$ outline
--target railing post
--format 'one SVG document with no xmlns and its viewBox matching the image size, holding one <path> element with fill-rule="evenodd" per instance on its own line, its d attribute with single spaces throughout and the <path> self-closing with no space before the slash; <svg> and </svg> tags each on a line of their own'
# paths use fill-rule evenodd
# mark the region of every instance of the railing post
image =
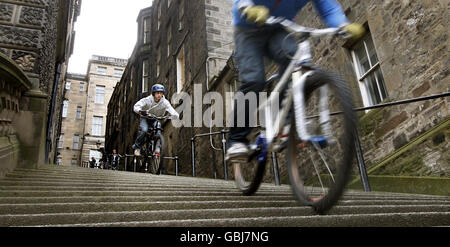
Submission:
<svg viewBox="0 0 450 247">
<path fill-rule="evenodd" d="M 178 156 L 175 156 L 175 175 L 178 176 L 178 170 L 179 172 L 178 168 L 179 170 L 178 163 Z"/>
<path fill-rule="evenodd" d="M 370 192 L 371 190 L 365 165 L 363 154 L 360 143 L 358 131 L 355 129 L 354 133 L 355 137 L 355 145 L 356 153 L 358 164 L 359 169 L 362 183 L 364 191 L 366 192 Z"/>
<path fill-rule="evenodd" d="M 192 166 L 192 176 L 195 177 L 195 136 L 191 138 L 191 150 Z"/>
<path fill-rule="evenodd" d="M 226 131 L 225 130 L 221 130 L 222 138 L 222 149 L 223 159 L 224 175 L 224 179 L 227 180 L 228 180 L 228 175 L 226 159 L 226 141 L 227 143 L 225 136 Z"/>
<path fill-rule="evenodd" d="M 279 173 L 279 169 L 277 161 L 277 157 L 275 152 L 272 152 L 273 171 L 274 173 L 275 183 L 276 185 L 280 185 L 281 184 L 280 181 Z"/>
<path fill-rule="evenodd" d="M 124 171 L 127 171 L 127 158 L 128 158 L 127 154 L 125 154 L 125 158 Z"/>
</svg>

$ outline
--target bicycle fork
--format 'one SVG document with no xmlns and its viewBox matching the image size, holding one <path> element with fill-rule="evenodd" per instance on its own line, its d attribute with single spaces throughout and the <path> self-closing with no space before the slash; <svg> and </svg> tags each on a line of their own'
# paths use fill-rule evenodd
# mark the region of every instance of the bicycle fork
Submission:
<svg viewBox="0 0 450 247">
<path fill-rule="evenodd" d="M 328 106 L 328 85 L 326 84 L 320 87 L 319 104 L 319 113 L 320 125 L 322 132 L 322 136 L 314 136 L 309 133 L 309 122 L 306 117 L 305 94 L 305 86 L 307 77 L 311 75 L 315 71 L 309 71 L 303 74 L 299 71 L 295 71 L 292 76 L 293 82 L 293 89 L 295 97 L 293 97 L 294 105 L 294 109 L 296 124 L 296 130 L 301 140 L 305 141 L 309 141 L 317 143 L 322 147 L 327 145 L 327 141 L 333 139 L 332 137 L 330 121 L 330 112 Z M 318 117 L 316 116 L 310 116 L 313 117 Z"/>
</svg>

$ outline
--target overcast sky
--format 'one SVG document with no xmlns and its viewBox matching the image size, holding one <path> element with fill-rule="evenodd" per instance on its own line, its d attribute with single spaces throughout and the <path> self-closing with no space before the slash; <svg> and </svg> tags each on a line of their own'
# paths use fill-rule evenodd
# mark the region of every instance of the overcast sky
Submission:
<svg viewBox="0 0 450 247">
<path fill-rule="evenodd" d="M 97 55 L 128 59 L 132 52 L 137 39 L 137 17 L 141 9 L 151 6 L 153 0 L 82 0 L 81 12 L 75 24 L 76 35 L 75 40 L 74 51 L 69 60 L 68 72 L 84 74 L 87 72 L 87 65 L 92 55 Z"/>
</svg>

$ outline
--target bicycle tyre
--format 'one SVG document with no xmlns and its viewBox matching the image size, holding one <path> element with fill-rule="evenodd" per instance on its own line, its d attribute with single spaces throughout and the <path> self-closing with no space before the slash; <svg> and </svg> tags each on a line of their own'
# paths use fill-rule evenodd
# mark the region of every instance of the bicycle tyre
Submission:
<svg viewBox="0 0 450 247">
<path fill-rule="evenodd" d="M 163 158 L 165 154 L 165 143 L 163 135 L 161 133 L 157 133 L 159 134 L 156 134 L 153 140 L 154 140 L 154 144 L 152 148 L 152 170 L 154 174 L 159 175 L 164 169 L 164 158 Z M 160 148 L 159 157 L 157 156 L 155 156 L 155 152 L 156 144 L 159 139 L 160 141 Z"/>
<path fill-rule="evenodd" d="M 354 137 L 355 139 L 356 119 L 353 110 L 353 104 L 352 95 L 347 83 L 338 76 L 332 73 L 319 70 L 315 70 L 313 74 L 307 78 L 305 89 L 307 113 L 307 116 L 314 115 L 311 111 L 318 108 L 313 104 L 317 103 L 318 97 L 314 97 L 314 94 L 322 85 L 327 84 L 334 97 L 327 97 L 335 101 L 336 104 L 329 104 L 330 112 L 336 112 L 334 108 L 339 107 L 343 114 L 337 114 L 330 117 L 331 129 L 339 134 L 339 138 L 334 139 L 335 141 L 322 146 L 318 145 L 318 142 L 303 142 L 298 136 L 295 125 L 295 117 L 291 117 L 291 130 L 289 135 L 287 155 L 288 161 L 288 172 L 292 190 L 299 202 L 304 205 L 311 206 L 316 212 L 320 214 L 324 213 L 336 204 L 343 193 L 346 185 L 350 177 L 355 151 Z M 325 169 L 318 167 L 314 157 L 319 157 L 319 163 L 323 163 Z M 324 185 L 324 180 L 328 180 L 328 184 Z M 320 184 L 321 188 L 317 188 L 316 184 Z M 314 130 L 320 132 L 319 127 Z M 310 160 L 306 155 L 309 154 Z M 329 174 L 324 175 L 325 172 Z"/>
<path fill-rule="evenodd" d="M 263 162 L 251 161 L 247 163 L 233 163 L 234 177 L 236 185 L 243 195 L 249 196 L 254 194 L 259 188 L 261 183 L 264 176 L 266 161 Z M 244 171 L 243 167 L 249 168 L 249 166 L 253 166 L 253 169 L 257 170 L 250 172 L 254 176 L 250 178 L 248 176 L 244 175 L 245 171 Z"/>
<path fill-rule="evenodd" d="M 262 161 L 258 161 L 258 155 L 260 155 L 260 151 L 254 151 L 253 153 L 249 153 L 249 156 L 247 162 L 233 162 L 233 160 L 230 162 L 233 168 L 234 176 L 235 183 L 237 187 L 245 196 L 249 196 L 254 194 L 259 188 L 262 182 L 265 172 L 266 168 L 267 158 Z M 254 130 L 253 134 L 250 134 L 250 136 L 254 136 L 255 141 L 259 134 L 257 130 Z"/>
</svg>

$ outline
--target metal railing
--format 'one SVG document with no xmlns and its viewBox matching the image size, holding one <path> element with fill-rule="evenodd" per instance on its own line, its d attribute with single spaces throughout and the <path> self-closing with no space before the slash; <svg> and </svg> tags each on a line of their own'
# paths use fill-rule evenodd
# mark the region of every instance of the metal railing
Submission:
<svg viewBox="0 0 450 247">
<path fill-rule="evenodd" d="M 222 149 L 221 147 L 222 155 L 222 161 L 224 172 L 224 179 L 228 181 L 228 172 L 227 165 L 225 157 L 226 157 L 226 146 L 227 142 L 226 138 L 226 134 L 230 132 L 227 130 L 223 129 L 223 130 L 215 132 L 199 134 L 195 135 L 191 138 L 191 152 L 192 176 L 194 177 L 196 176 L 195 153 L 195 139 L 200 137 L 204 137 L 216 135 L 221 135 L 222 137 Z M 272 160 L 273 168 L 275 183 L 276 185 L 280 185 L 279 170 L 276 154 L 275 152 L 272 152 L 271 156 Z M 214 177 L 217 179 L 216 169 L 215 167 L 215 172 Z"/>
<path fill-rule="evenodd" d="M 117 160 L 116 169 L 114 170 L 119 170 L 128 171 L 128 166 L 131 160 L 133 163 L 133 167 L 132 172 L 136 172 L 137 170 L 138 162 L 140 162 L 143 157 L 144 156 L 138 156 L 126 154 L 122 155 L 118 154 L 119 155 Z M 179 159 L 178 155 L 173 157 L 163 157 L 163 159 L 169 160 L 173 160 L 175 163 L 175 176 L 179 176 Z M 90 164 L 88 161 L 84 161 L 79 165 L 82 167 L 86 168 L 90 168 Z M 107 161 L 108 165 L 111 169 L 112 166 L 112 162 L 111 161 Z M 104 164 L 103 162 L 103 167 L 99 169 L 106 169 Z M 98 168 L 101 166 L 97 165 L 93 168 Z M 121 163 L 122 159 L 124 161 L 122 167 Z M 109 154 L 108 157 L 109 157 L 113 154 Z M 164 166 L 167 167 L 166 163 Z M 123 169 L 120 168 L 123 167 Z"/>
<path fill-rule="evenodd" d="M 228 179 L 226 162 L 225 160 L 226 148 L 226 143 L 225 134 L 230 132 L 227 130 L 221 130 L 220 132 L 216 132 L 200 134 L 194 135 L 191 139 L 192 176 L 195 177 L 196 176 L 195 153 L 195 139 L 199 137 L 209 136 L 214 135 L 222 135 L 222 153 L 223 157 L 224 179 L 226 180 Z M 371 190 L 365 163 L 358 132 L 359 131 L 355 130 L 355 141 L 356 155 L 359 172 L 364 191 L 370 192 Z M 450 92 L 445 92 L 445 93 L 426 96 L 409 99 L 390 102 L 364 107 L 354 108 L 353 111 L 364 111 L 379 108 L 411 103 L 439 98 L 442 98 L 450 96 Z M 279 169 L 277 159 L 277 154 L 273 151 L 271 155 L 272 160 L 275 184 L 280 186 L 280 182 Z M 329 115 L 341 114 L 343 112 L 334 112 Z M 318 116 L 310 116 L 313 118 Z"/>
</svg>

